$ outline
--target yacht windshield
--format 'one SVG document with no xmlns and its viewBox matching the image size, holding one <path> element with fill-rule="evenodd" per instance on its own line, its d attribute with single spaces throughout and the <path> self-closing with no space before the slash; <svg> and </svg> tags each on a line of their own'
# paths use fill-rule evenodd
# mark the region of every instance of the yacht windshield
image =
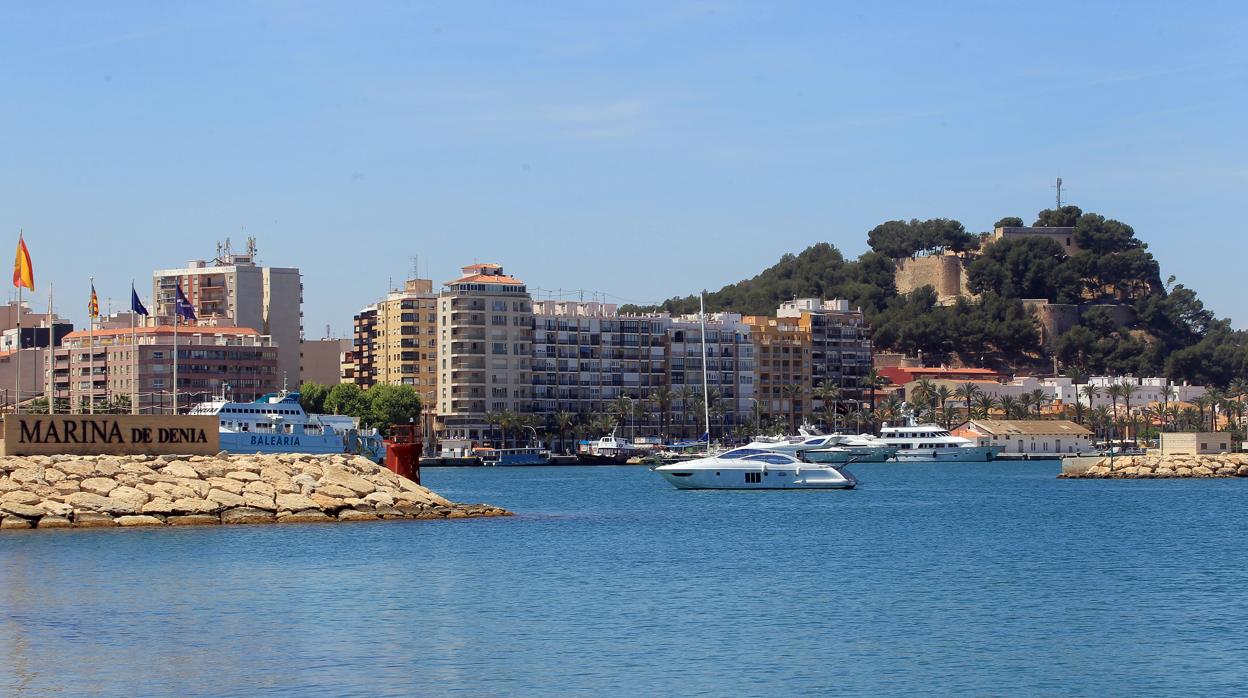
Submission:
<svg viewBox="0 0 1248 698">
<path fill-rule="evenodd" d="M 797 460 L 786 455 L 778 453 L 762 453 L 764 454 L 750 456 L 744 459 L 750 461 L 756 461 L 780 465 L 786 465 L 798 462 Z"/>
<path fill-rule="evenodd" d="M 768 451 L 760 449 L 744 448 L 739 448 L 737 449 L 731 450 L 717 456 L 718 458 L 725 459 L 738 459 L 760 454 L 768 453 Z"/>
</svg>

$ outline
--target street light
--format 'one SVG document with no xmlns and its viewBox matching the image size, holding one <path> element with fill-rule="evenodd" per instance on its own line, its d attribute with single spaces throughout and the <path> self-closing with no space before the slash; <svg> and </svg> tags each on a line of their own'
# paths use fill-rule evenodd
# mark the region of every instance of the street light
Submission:
<svg viewBox="0 0 1248 698">
<path fill-rule="evenodd" d="M 540 441 L 539 441 L 537 432 L 535 428 L 529 425 L 523 425 L 524 428 L 530 430 L 533 434 L 533 441 L 536 446 L 540 446 Z"/>
</svg>

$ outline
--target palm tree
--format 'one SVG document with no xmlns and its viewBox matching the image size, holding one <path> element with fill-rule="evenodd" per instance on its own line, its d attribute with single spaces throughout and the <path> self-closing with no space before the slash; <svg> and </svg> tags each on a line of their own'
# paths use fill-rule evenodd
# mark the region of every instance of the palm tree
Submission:
<svg viewBox="0 0 1248 698">
<path fill-rule="evenodd" d="M 1037 419 L 1042 418 L 1042 407 L 1049 402 L 1049 395 L 1042 389 L 1038 388 L 1031 391 L 1031 404 L 1035 407 Z"/>
<path fill-rule="evenodd" d="M 1124 400 L 1124 404 L 1127 415 L 1130 417 L 1132 426 L 1131 433 L 1131 438 L 1135 440 L 1137 431 L 1136 420 L 1131 408 L 1131 399 L 1138 390 L 1137 384 L 1125 380 L 1120 383 L 1120 392 L 1121 396 Z"/>
<path fill-rule="evenodd" d="M 618 424 L 627 427 L 632 417 L 632 399 L 627 396 L 621 395 L 613 400 L 610 409 L 611 414 L 616 417 Z"/>
<path fill-rule="evenodd" d="M 958 409 L 953 405 L 946 405 L 939 408 L 940 422 L 946 429 L 951 429 L 954 421 L 958 416 Z"/>
<path fill-rule="evenodd" d="M 975 418 L 984 419 L 990 419 L 992 411 L 1000 406 L 996 397 L 992 395 L 980 392 L 974 399 L 975 408 Z"/>
<path fill-rule="evenodd" d="M 874 368 L 871 368 L 863 378 L 862 383 L 869 391 L 869 402 L 870 410 L 873 414 L 876 409 L 876 390 L 887 384 L 888 380 L 883 376 Z"/>
<path fill-rule="evenodd" d="M 565 435 L 575 422 L 576 415 L 570 412 L 561 410 L 553 414 L 554 422 L 558 431 L 560 450 L 564 453 L 568 453 L 566 446 L 566 442 Z"/>
<path fill-rule="evenodd" d="M 684 384 L 677 388 L 674 392 L 675 398 L 681 403 L 682 436 L 687 439 L 689 436 L 688 429 L 690 422 L 690 406 L 692 402 L 698 395 L 697 391 L 690 385 Z"/>
<path fill-rule="evenodd" d="M 1087 406 L 1090 411 L 1093 408 L 1095 399 L 1099 398 L 1101 396 L 1101 392 L 1098 386 L 1089 383 L 1084 385 L 1081 390 L 1081 391 L 1088 402 Z M 1079 397 L 1077 394 L 1076 398 L 1078 401 Z"/>
<path fill-rule="evenodd" d="M 1231 382 L 1229 386 L 1229 393 L 1235 400 L 1238 406 L 1236 411 L 1238 415 L 1238 423 L 1241 434 L 1245 431 L 1243 420 L 1245 411 L 1244 408 L 1244 399 L 1248 394 L 1248 379 L 1241 377 L 1236 377 Z"/>
<path fill-rule="evenodd" d="M 956 400 L 961 400 L 965 402 L 965 407 L 967 419 L 971 419 L 971 403 L 976 397 L 982 393 L 981 389 L 973 383 L 968 382 L 961 385 L 954 391 L 953 398 Z"/>
<path fill-rule="evenodd" d="M 921 413 L 924 409 L 932 407 L 936 398 L 936 387 L 934 383 L 931 379 L 925 377 L 920 379 L 910 391 L 908 398 L 911 403 L 915 405 L 917 411 Z"/>
<path fill-rule="evenodd" d="M 1192 400 L 1192 403 L 1199 412 L 1199 430 L 1204 431 L 1205 429 L 1205 409 L 1210 406 L 1211 397 L 1207 394 L 1199 396 Z"/>
<path fill-rule="evenodd" d="M 789 400 L 789 421 L 791 433 L 797 433 L 797 426 L 795 422 L 799 404 L 805 392 L 804 388 L 798 384 L 787 384 L 782 387 L 781 392 Z"/>
<path fill-rule="evenodd" d="M 610 432 L 615 429 L 616 423 L 615 418 L 608 414 L 597 414 L 590 421 L 590 427 L 594 433 L 601 434 L 605 434 Z"/>
<path fill-rule="evenodd" d="M 651 393 L 651 399 L 654 403 L 658 411 L 660 418 L 659 426 L 660 434 L 666 436 L 668 427 L 670 423 L 670 414 L 672 405 L 675 395 L 671 388 L 666 385 L 660 385 Z"/>
<path fill-rule="evenodd" d="M 953 391 L 945 385 L 943 384 L 936 388 L 934 395 L 937 402 L 937 407 L 943 409 L 947 401 L 953 397 Z"/>
<path fill-rule="evenodd" d="M 1107 387 L 1105 391 L 1106 395 L 1111 399 L 1113 420 L 1116 422 L 1118 418 L 1118 413 L 1117 406 L 1118 400 L 1122 395 L 1122 390 L 1121 385 L 1115 382 Z"/>
<path fill-rule="evenodd" d="M 1162 409 L 1164 414 L 1169 414 L 1169 403 L 1175 400 L 1177 394 L 1174 386 L 1167 381 L 1163 386 L 1160 394 L 1162 399 Z M 1165 419 L 1161 428 L 1165 429 Z"/>
<path fill-rule="evenodd" d="M 508 448 L 509 435 L 512 430 L 517 427 L 518 421 L 518 415 L 510 410 L 504 410 L 498 413 L 498 422 L 500 427 L 501 435 L 502 448 Z"/>
<path fill-rule="evenodd" d="M 1013 419 L 1017 411 L 1019 404 L 1019 400 L 1009 395 L 1004 395 L 999 398 L 999 406 L 1004 413 L 1004 419 Z"/>
<path fill-rule="evenodd" d="M 501 416 L 500 412 L 494 411 L 489 411 L 484 414 L 484 420 L 489 427 L 492 434 L 493 429 L 501 424 Z"/>
<path fill-rule="evenodd" d="M 832 411 L 832 427 L 835 432 L 837 425 L 837 418 L 839 411 L 839 402 L 842 396 L 842 392 L 841 388 L 828 381 L 823 381 L 812 392 L 813 397 L 820 400 L 825 422 L 827 422 L 827 414 L 830 407 Z"/>
<path fill-rule="evenodd" d="M 1101 440 L 1105 440 L 1106 428 L 1112 418 L 1108 406 L 1102 405 L 1090 410 L 1089 415 L 1089 419 L 1092 423 L 1095 431 Z"/>
</svg>

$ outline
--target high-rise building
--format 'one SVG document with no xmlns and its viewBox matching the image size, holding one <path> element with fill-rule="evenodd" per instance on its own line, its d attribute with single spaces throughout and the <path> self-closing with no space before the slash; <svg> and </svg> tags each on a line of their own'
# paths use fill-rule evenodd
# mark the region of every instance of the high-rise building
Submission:
<svg viewBox="0 0 1248 698">
<path fill-rule="evenodd" d="M 710 428 L 717 439 L 748 423 L 755 398 L 755 360 L 749 325 L 737 313 L 708 313 L 705 320 L 706 392 L 709 396 Z M 668 326 L 668 382 L 677 398 L 673 406 L 677 421 L 689 436 L 701 435 L 705 429 L 705 413 L 703 397 L 703 325 L 697 314 L 671 317 Z"/>
<path fill-rule="evenodd" d="M 377 304 L 371 351 L 373 383 L 413 386 L 421 395 L 423 404 L 431 409 L 437 399 L 437 310 L 438 296 L 432 291 L 432 281 L 427 279 L 408 279 L 402 291 L 394 291 Z"/>
<path fill-rule="evenodd" d="M 93 396 L 98 410 L 121 399 L 129 403 L 137 396 L 141 413 L 169 412 L 172 408 L 173 382 L 173 326 L 163 325 L 154 327 L 96 330 L 92 349 L 89 332 L 81 330 L 68 334 L 54 356 L 54 395 L 60 400 L 68 399 L 71 409 L 80 409 Z M 184 412 L 191 406 L 223 392 L 239 401 L 251 401 L 280 387 L 277 366 L 278 349 L 269 338 L 249 328 L 223 327 L 179 327 L 177 340 L 179 409 Z"/>
<path fill-rule="evenodd" d="M 247 251 L 241 254 L 231 253 L 228 242 L 218 248 L 218 256 L 211 261 L 193 260 L 183 268 L 160 270 L 153 273 L 154 317 L 160 324 L 172 324 L 176 286 L 180 284 L 188 300 L 194 305 L 198 318 L 194 325 L 248 328 L 272 338 L 278 353 L 278 380 L 297 387 L 300 380 L 300 342 L 302 338 L 302 283 L 299 269 L 258 266 L 254 239 L 249 239 Z"/>
<path fill-rule="evenodd" d="M 610 413 L 614 401 L 625 398 L 647 408 L 659 387 L 667 385 L 666 352 L 668 317 L 619 316 L 616 305 L 593 302 L 546 301 L 533 303 L 535 328 L 533 343 L 533 410 L 549 419 L 558 411 L 582 414 Z M 626 426 L 645 434 L 663 418 L 653 410 L 629 416 Z"/>
<path fill-rule="evenodd" d="M 750 327 L 756 365 L 755 399 L 757 420 L 767 425 L 778 420 L 798 426 L 811 418 L 812 363 L 811 358 L 811 335 L 808 329 L 801 326 L 795 318 L 758 316 L 746 316 L 743 321 Z"/>
<path fill-rule="evenodd" d="M 490 429 L 485 414 L 505 412 L 527 413 L 532 410 L 533 311 L 530 296 L 523 281 L 506 274 L 498 264 L 474 264 L 463 268 L 461 277 L 446 284 L 438 299 L 438 389 L 437 410 L 441 434 L 446 438 L 479 439 Z"/>
<path fill-rule="evenodd" d="M 378 310 L 376 305 L 370 305 L 362 309 L 353 317 L 353 331 L 351 348 L 344 357 L 342 368 L 342 382 L 355 384 L 366 389 L 375 383 L 376 375 L 374 359 Z"/>
<path fill-rule="evenodd" d="M 806 298 L 782 303 L 777 312 L 777 318 L 795 321 L 810 334 L 811 358 L 810 388 L 826 385 L 837 387 L 842 391 L 842 401 L 862 403 L 863 398 L 863 380 L 871 368 L 872 346 L 867 325 L 861 309 L 851 310 L 847 300 L 823 300 Z"/>
<path fill-rule="evenodd" d="M 343 353 L 350 350 L 351 339 L 342 339 L 324 338 L 316 340 L 303 340 L 300 345 L 300 370 L 301 382 L 309 382 L 331 386 L 341 381 L 342 359 Z"/>
</svg>

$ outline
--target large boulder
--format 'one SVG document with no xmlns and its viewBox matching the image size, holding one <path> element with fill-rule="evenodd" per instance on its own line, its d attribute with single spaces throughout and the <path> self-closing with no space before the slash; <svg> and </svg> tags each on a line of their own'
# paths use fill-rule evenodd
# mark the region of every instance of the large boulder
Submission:
<svg viewBox="0 0 1248 698">
<path fill-rule="evenodd" d="M 274 521 L 274 515 L 272 511 L 265 511 L 260 509 L 248 507 L 240 507 L 223 511 L 220 516 L 221 524 L 236 524 L 269 523 Z"/>
<path fill-rule="evenodd" d="M 125 515 L 117 518 L 116 521 L 117 525 L 124 527 L 163 526 L 165 522 L 155 516 L 145 515 Z"/>
<path fill-rule="evenodd" d="M 198 480 L 201 476 L 191 464 L 184 461 L 176 461 L 160 469 L 160 473 L 182 479 L 189 479 Z"/>
<path fill-rule="evenodd" d="M 107 511 L 111 504 L 109 499 L 100 495 L 87 492 L 79 492 L 64 496 L 63 501 L 71 506 L 77 511 L 84 510 L 89 511 L 102 512 Z"/>
<path fill-rule="evenodd" d="M 298 511 L 318 508 L 318 504 L 310 498 L 301 494 L 293 494 L 281 493 L 276 495 L 275 499 L 276 505 L 278 510 L 287 511 Z"/>
<path fill-rule="evenodd" d="M 322 485 L 337 485 L 350 490 L 356 495 L 361 496 L 368 494 L 377 490 L 376 485 L 364 478 L 349 472 L 342 468 L 334 466 L 323 468 L 323 472 L 318 483 Z"/>
</svg>

